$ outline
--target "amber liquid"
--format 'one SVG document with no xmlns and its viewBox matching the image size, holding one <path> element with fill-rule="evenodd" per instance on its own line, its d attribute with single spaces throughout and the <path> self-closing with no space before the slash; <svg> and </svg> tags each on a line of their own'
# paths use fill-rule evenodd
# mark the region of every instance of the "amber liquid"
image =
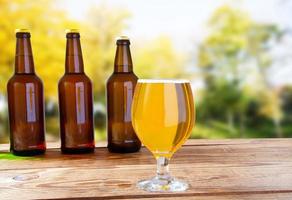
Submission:
<svg viewBox="0 0 292 200">
<path fill-rule="evenodd" d="M 29 33 L 16 33 L 17 41 L 15 63 L 15 73 L 8 82 L 7 86 L 10 133 L 10 148 L 14 155 L 28 156 L 40 154 L 44 153 L 46 149 L 45 140 L 44 115 L 44 107 L 43 88 L 42 81 L 37 76 L 34 71 L 34 66 Z"/>
<path fill-rule="evenodd" d="M 65 75 L 60 79 L 58 88 L 59 96 L 60 125 L 61 141 L 61 149 L 63 153 L 82 153 L 93 152 L 95 147 L 94 136 L 93 111 L 92 84 L 90 79 L 84 74 L 82 55 L 79 37 L 79 33 L 67 33 L 66 67 Z"/>
<path fill-rule="evenodd" d="M 132 125 L 131 110 L 132 100 L 136 83 L 138 78 L 132 71 L 132 63 L 128 40 L 117 40 L 117 48 L 115 60 L 115 68 L 114 72 L 108 80 L 107 83 L 107 114 L 108 147 L 109 151 L 122 153 L 135 152 L 139 150 L 141 146 L 141 143 L 136 135 Z"/>
<path fill-rule="evenodd" d="M 135 92 L 132 110 L 133 118 L 133 125 L 139 138 L 146 147 L 153 153 L 155 157 L 163 157 L 170 158 L 177 149 L 179 149 L 189 136 L 193 127 L 194 119 L 194 107 L 192 94 L 190 86 L 188 82 L 177 82 L 169 80 L 165 82 L 159 81 L 153 81 L 143 82 L 143 80 L 139 80 Z"/>
</svg>

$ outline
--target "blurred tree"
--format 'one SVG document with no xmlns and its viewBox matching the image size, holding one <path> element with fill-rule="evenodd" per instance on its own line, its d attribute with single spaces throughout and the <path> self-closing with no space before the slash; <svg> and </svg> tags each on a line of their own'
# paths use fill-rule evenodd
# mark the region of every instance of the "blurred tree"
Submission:
<svg viewBox="0 0 292 200">
<path fill-rule="evenodd" d="M 247 34 L 248 47 L 248 51 L 250 58 L 250 60 L 254 62 L 257 69 L 259 78 L 258 83 L 259 81 L 258 87 L 253 89 L 257 90 L 257 95 L 260 100 L 262 107 L 261 105 L 260 113 L 269 118 L 273 121 L 275 129 L 276 137 L 283 137 L 281 125 L 281 121 L 283 117 L 283 110 L 281 109 L 281 105 L 279 93 L 276 89 L 274 89 L 268 78 L 268 71 L 274 62 L 270 51 L 280 40 L 283 36 L 284 32 L 279 29 L 276 25 L 270 24 L 262 24 L 252 23 Z"/>
<path fill-rule="evenodd" d="M 235 85 L 228 82 L 224 80 L 215 80 L 217 81 L 213 83 L 209 83 L 208 90 L 205 90 L 203 94 L 204 98 L 200 106 L 200 116 L 206 119 L 222 119 L 222 114 L 226 115 L 227 122 L 229 126 L 229 131 L 231 132 L 235 132 L 234 123 L 234 111 L 239 105 L 237 104 L 242 97 L 241 98 L 241 93 Z M 225 113 L 222 112 L 224 109 Z"/>
<path fill-rule="evenodd" d="M 267 73 L 267 69 L 272 65 L 272 57 L 269 51 L 278 41 L 282 34 L 277 26 L 269 24 L 259 24 L 250 19 L 247 14 L 238 9 L 227 6 L 222 6 L 215 11 L 209 22 L 209 26 L 212 32 L 203 42 L 200 47 L 198 55 L 198 64 L 202 72 L 206 87 L 206 93 L 211 93 L 212 98 L 215 102 L 226 98 L 230 100 L 221 101 L 217 105 L 221 110 L 221 114 L 225 115 L 231 131 L 233 128 L 235 116 L 238 116 L 239 120 L 241 136 L 244 129 L 246 111 L 250 100 L 244 91 L 244 87 L 253 85 L 247 81 L 251 75 L 250 71 L 246 70 L 246 66 L 253 62 L 258 71 L 257 76 L 261 78 L 258 81 L 258 87 L 253 89 L 260 89 L 254 97 L 260 98 L 261 106 L 261 113 L 269 117 L 274 121 L 276 134 L 280 137 L 281 135 L 280 121 L 282 116 L 278 96 L 273 91 L 271 86 L 268 82 Z M 225 82 L 225 85 L 231 85 L 218 91 L 213 87 L 219 82 Z M 234 95 L 234 91 L 237 91 L 236 98 L 227 98 Z M 205 97 L 208 99 L 208 95 Z"/>
<path fill-rule="evenodd" d="M 282 110 L 284 110 L 285 114 L 285 118 L 286 118 L 285 120 L 289 123 L 291 123 L 292 121 L 292 86 L 287 86 L 283 88 L 282 89 L 280 92 L 281 99 L 283 103 L 282 104 Z"/>
<path fill-rule="evenodd" d="M 239 10 L 227 6 L 223 6 L 216 10 L 210 20 L 209 23 L 212 33 L 206 38 L 200 47 L 198 55 L 198 64 L 201 69 L 204 78 L 206 89 L 206 93 L 209 93 L 213 97 L 204 103 L 207 104 L 211 99 L 220 111 L 221 115 L 226 117 L 227 122 L 229 125 L 229 130 L 232 131 L 234 130 L 235 117 L 236 113 L 240 119 L 241 129 L 241 135 L 244 129 L 244 111 L 247 104 L 243 97 L 242 76 L 240 68 L 242 63 L 247 59 L 246 50 L 247 45 L 246 34 L 251 23 L 250 19 L 246 14 Z M 224 82 L 223 87 L 217 83 Z M 219 99 L 223 100 L 217 103 L 216 103 Z"/>
<path fill-rule="evenodd" d="M 1 0 L 0 3 L 1 10 L 0 15 L 0 25 L 1 29 L 0 36 L 0 43 L 5 45 L 0 50 L 1 57 L 0 58 L 0 78 L 4 84 L 1 84 L 0 89 L 2 93 L 6 91 L 6 83 L 8 79 L 14 73 L 15 37 L 14 32 L 16 28 L 28 28 L 32 34 L 32 41 L 36 73 L 44 80 L 45 94 L 46 99 L 52 99 L 56 100 L 57 82 L 63 72 L 64 54 L 65 41 L 64 36 L 64 31 L 65 27 L 74 27 L 78 23 L 68 20 L 68 19 L 63 11 L 57 8 L 55 1 L 47 0 L 34 1 L 24 0 L 17 0 L 13 1 L 5 0 Z"/>
<path fill-rule="evenodd" d="M 269 88 L 258 93 L 260 100 L 261 106 L 260 110 L 260 114 L 266 116 L 272 120 L 274 124 L 276 136 L 279 137 L 283 137 L 283 134 L 281 125 L 281 121 L 283 117 L 283 113 L 281 107 L 280 100 L 279 96 L 276 91 L 274 91 Z"/>
</svg>

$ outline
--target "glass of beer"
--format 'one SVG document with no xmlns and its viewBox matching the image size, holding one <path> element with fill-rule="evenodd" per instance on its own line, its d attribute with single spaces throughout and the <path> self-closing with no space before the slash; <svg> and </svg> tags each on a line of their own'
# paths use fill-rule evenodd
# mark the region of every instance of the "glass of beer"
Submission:
<svg viewBox="0 0 292 200">
<path fill-rule="evenodd" d="M 157 161 L 157 172 L 155 177 L 148 180 L 139 181 L 137 187 L 149 191 L 161 192 L 164 191 L 170 192 L 185 191 L 189 186 L 186 182 L 174 178 L 170 176 L 168 166 L 169 161 L 172 156 L 182 145 L 186 141 L 190 134 L 194 123 L 194 117 L 195 113 L 192 92 L 189 81 L 183 80 L 154 80 L 140 79 L 136 86 L 132 106 L 132 123 L 137 135 L 141 141 L 153 154 Z"/>
</svg>

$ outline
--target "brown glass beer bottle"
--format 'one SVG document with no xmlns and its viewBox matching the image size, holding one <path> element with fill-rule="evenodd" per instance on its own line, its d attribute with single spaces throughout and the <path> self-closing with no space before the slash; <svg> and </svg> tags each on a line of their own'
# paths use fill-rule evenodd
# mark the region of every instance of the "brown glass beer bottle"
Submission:
<svg viewBox="0 0 292 200">
<path fill-rule="evenodd" d="M 133 69 L 131 56 L 130 49 L 130 42 L 128 38 L 122 35 L 116 42 L 117 46 L 114 64 L 114 73 L 110 77 L 107 82 L 107 121 L 108 143 L 108 147 L 109 151 L 114 152 L 124 153 L 133 152 L 139 151 L 141 144 L 132 126 L 131 113 L 131 107 L 135 86 L 137 82 L 138 77 L 134 74 Z"/>
<path fill-rule="evenodd" d="M 34 67 L 33 57 L 30 39 L 30 33 L 24 29 L 18 29 L 16 32 L 16 45 L 15 68 L 15 72 L 8 82 L 7 87 L 9 117 L 10 133 L 10 148 L 13 154 L 23 156 L 29 156 L 42 154 L 46 151 L 44 120 L 44 108 L 43 87 L 42 82 L 39 77 L 35 74 Z"/>
<path fill-rule="evenodd" d="M 80 42 L 80 33 L 76 30 L 68 30 L 66 35 L 67 41 L 66 49 L 65 70 L 64 76 L 60 79 L 58 87 L 59 100 L 60 122 L 61 146 L 62 153 L 84 153 L 93 152 L 95 147 L 94 136 L 93 111 L 93 106 L 92 85 L 91 81 L 84 72 L 83 60 Z"/>
</svg>

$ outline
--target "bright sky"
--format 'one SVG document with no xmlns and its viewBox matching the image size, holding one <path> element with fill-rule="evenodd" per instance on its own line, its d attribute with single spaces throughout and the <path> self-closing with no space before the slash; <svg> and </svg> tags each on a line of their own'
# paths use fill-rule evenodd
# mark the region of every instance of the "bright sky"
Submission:
<svg viewBox="0 0 292 200">
<path fill-rule="evenodd" d="M 195 51 L 196 45 L 203 39 L 207 32 L 206 22 L 216 8 L 226 3 L 236 4 L 249 13 L 254 20 L 262 22 L 273 22 L 278 24 L 282 27 L 290 27 L 292 30 L 292 3 L 287 0 L 211 0 L 135 0 L 81 0 L 64 0 L 61 4 L 69 12 L 70 16 L 77 19 L 81 19 L 86 17 L 87 10 L 92 6 L 103 4 L 110 6 L 123 8 L 128 10 L 133 15 L 128 23 L 129 27 L 124 34 L 129 35 L 132 40 L 150 40 L 161 35 L 165 35 L 171 38 L 178 50 L 188 53 Z M 271 79 L 277 86 L 288 82 L 292 84 L 292 59 L 290 61 L 281 63 L 273 68 L 270 73 Z M 290 41 L 291 46 L 278 51 L 277 54 L 288 53 L 284 51 L 292 51 L 292 41 Z"/>
</svg>

